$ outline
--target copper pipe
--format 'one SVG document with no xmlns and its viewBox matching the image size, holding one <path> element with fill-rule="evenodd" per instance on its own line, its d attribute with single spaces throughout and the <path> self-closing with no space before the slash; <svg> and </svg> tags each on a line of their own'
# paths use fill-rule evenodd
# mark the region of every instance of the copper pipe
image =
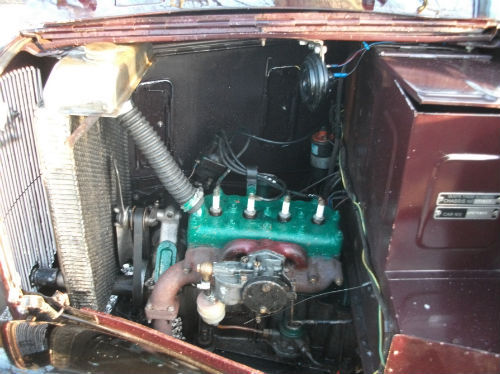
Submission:
<svg viewBox="0 0 500 374">
<path fill-rule="evenodd" d="M 264 331 L 252 328 L 242 326 L 234 325 L 218 325 L 217 328 L 223 330 L 237 330 L 255 333 L 258 334 L 264 334 Z"/>
</svg>

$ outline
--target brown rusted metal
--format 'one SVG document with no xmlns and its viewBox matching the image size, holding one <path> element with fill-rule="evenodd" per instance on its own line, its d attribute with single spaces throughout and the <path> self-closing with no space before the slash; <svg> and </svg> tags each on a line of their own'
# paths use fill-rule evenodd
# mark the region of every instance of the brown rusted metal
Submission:
<svg viewBox="0 0 500 374">
<path fill-rule="evenodd" d="M 199 282 L 201 278 L 201 274 L 195 271 L 197 266 L 205 262 L 212 262 L 216 260 L 216 249 L 207 247 L 199 247 L 190 249 L 186 252 L 185 259 L 172 266 L 160 276 L 157 282 L 145 308 L 145 313 L 148 320 L 152 320 L 155 329 L 170 335 L 172 332 L 172 322 L 177 316 L 180 304 L 176 294 L 186 285 Z"/>
<path fill-rule="evenodd" d="M 427 340 L 415 337 L 404 335 L 394 335 L 384 373 L 386 374 L 492 374 L 500 372 L 500 354 L 477 350 L 462 346 Z"/>
<path fill-rule="evenodd" d="M 240 239 L 232 242 L 222 250 L 210 247 L 198 247 L 188 249 L 184 259 L 171 267 L 161 275 L 146 305 L 145 312 L 147 319 L 152 321 L 155 329 L 170 335 L 172 331 L 172 321 L 177 317 L 180 304 L 176 294 L 186 285 L 199 282 L 202 275 L 196 271 L 197 267 L 206 262 L 210 263 L 221 260 L 232 260 L 242 255 L 246 255 L 261 249 L 269 249 L 281 254 L 291 261 L 291 266 L 287 266 L 286 275 L 294 284 L 297 292 L 312 293 L 321 292 L 334 282 L 338 285 L 342 285 L 343 279 L 341 264 L 337 259 L 328 259 L 321 257 L 307 257 L 303 249 L 292 243 L 277 242 L 269 240 L 254 240 Z"/>
<path fill-rule="evenodd" d="M 255 252 L 259 250 L 268 249 L 285 256 L 293 265 L 287 267 L 287 277 L 293 281 L 297 292 L 312 293 L 320 292 L 324 290 L 334 282 L 338 285 L 342 285 L 343 277 L 341 265 L 339 260 L 320 257 L 308 257 L 303 248 L 296 244 L 292 243 L 274 241 L 266 239 L 261 240 L 239 239 L 231 242 L 226 245 L 221 256 L 221 260 L 233 260 L 239 257 Z"/>
<path fill-rule="evenodd" d="M 263 38 L 279 38 L 316 40 L 385 41 L 410 42 L 450 42 L 489 41 L 495 36 L 498 25 L 497 21 L 480 19 L 471 20 L 449 19 L 431 19 L 357 12 L 289 12 L 270 11 L 257 13 L 240 13 L 210 14 L 204 13 L 184 15 L 172 15 L 140 16 L 73 22 L 61 24 L 47 24 L 45 28 L 23 32 L 23 34 L 37 39 L 40 46 L 45 49 L 52 49 L 101 41 L 120 43 L 145 42 L 165 42 L 205 40 Z M 39 48 L 34 42 L 25 47 L 33 50 Z"/>
<path fill-rule="evenodd" d="M 233 260 L 237 258 L 260 250 L 267 249 L 273 251 L 282 255 L 292 262 L 296 268 L 307 268 L 307 255 L 304 249 L 300 246 L 294 243 L 281 242 L 265 239 L 260 240 L 244 239 L 238 239 L 230 242 L 225 246 L 221 258 L 224 260 Z"/>
<path fill-rule="evenodd" d="M 1 75 L 9 63 L 19 52 L 23 50 L 27 50 L 30 43 L 31 42 L 29 38 L 21 37 L 23 36 L 18 36 L 9 43 L 0 49 L 0 75 Z"/>
<path fill-rule="evenodd" d="M 321 257 L 310 257 L 308 260 L 308 266 L 304 269 L 297 269 L 292 267 L 288 268 L 287 277 L 294 282 L 296 291 L 302 293 L 315 293 L 323 291 L 334 282 L 340 286 L 343 282 L 343 276 L 341 264 L 337 259 L 328 259 Z"/>
<path fill-rule="evenodd" d="M 77 141 L 99 120 L 99 116 L 89 116 L 87 117 L 80 117 L 80 124 L 71 134 L 66 140 L 65 143 L 71 148 L 73 148 Z"/>
</svg>

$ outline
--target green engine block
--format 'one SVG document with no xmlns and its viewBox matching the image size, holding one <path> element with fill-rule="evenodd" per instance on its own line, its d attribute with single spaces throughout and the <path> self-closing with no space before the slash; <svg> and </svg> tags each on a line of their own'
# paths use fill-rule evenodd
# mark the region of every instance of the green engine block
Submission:
<svg viewBox="0 0 500 374">
<path fill-rule="evenodd" d="M 219 216 L 210 215 L 210 207 L 212 203 L 213 195 L 206 196 L 204 206 L 190 216 L 187 235 L 188 247 L 207 246 L 222 248 L 229 242 L 236 239 L 268 239 L 276 241 L 291 242 L 302 246 L 309 256 L 318 256 L 336 258 L 340 256 L 343 239 L 343 235 L 339 228 L 339 213 L 326 206 L 324 213 L 325 221 L 321 224 L 317 224 L 312 221 L 317 205 L 317 201 L 292 201 L 290 207 L 291 219 L 287 222 L 279 222 L 278 217 L 283 201 L 255 201 L 255 208 L 258 214 L 252 219 L 245 218 L 243 213 L 247 205 L 247 197 L 236 195 L 226 195 L 220 192 L 220 206 L 223 213 Z"/>
</svg>

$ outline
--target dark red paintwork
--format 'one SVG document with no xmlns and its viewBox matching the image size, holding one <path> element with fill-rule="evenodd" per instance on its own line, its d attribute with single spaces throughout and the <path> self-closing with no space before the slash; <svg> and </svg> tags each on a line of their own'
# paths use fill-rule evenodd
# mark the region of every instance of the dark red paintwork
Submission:
<svg viewBox="0 0 500 374">
<path fill-rule="evenodd" d="M 460 72 L 466 64 L 462 59 L 383 58 L 374 54 L 372 61 L 364 61 L 356 78 L 356 91 L 352 92 L 346 130 L 349 168 L 357 194 L 365 212 L 372 261 L 377 274 L 381 279 L 385 294 L 390 299 L 401 333 L 493 351 L 500 352 L 500 220 L 434 220 L 433 213 L 439 192 L 500 192 L 500 114 L 496 112 L 481 112 L 465 103 L 458 109 L 429 106 L 417 108 L 403 88 L 411 82 L 423 82 L 431 64 L 433 68 L 433 90 L 463 85 L 465 79 L 476 79 L 478 84 L 486 84 L 479 74 L 466 76 Z M 498 71 L 500 67 L 494 63 L 482 61 L 478 66 Z M 403 69 L 405 64 L 412 69 Z M 457 105 L 455 96 L 453 106 Z"/>
<path fill-rule="evenodd" d="M 494 354 L 489 352 L 471 349 L 466 347 L 426 340 L 415 337 L 403 335 L 397 335 L 393 338 L 385 370 L 385 374 L 495 374 L 500 373 L 500 354 Z"/>
<path fill-rule="evenodd" d="M 440 58 L 438 70 L 435 58 L 411 58 L 411 52 L 408 52 L 408 57 L 387 57 L 383 60 L 388 61 L 388 68 L 392 70 L 396 76 L 401 77 L 398 81 L 409 95 L 420 104 L 429 105 L 448 105 L 500 108 L 500 100 L 494 98 L 495 91 L 500 84 L 500 77 L 498 73 L 499 65 L 491 62 L 491 57 L 486 55 L 470 55 L 460 54 L 455 58 L 449 53 L 450 59 Z M 381 53 L 389 56 L 398 54 L 387 50 Z M 443 54 L 438 50 L 426 53 L 437 55 Z M 485 90 L 480 92 L 475 85 Z"/>
</svg>

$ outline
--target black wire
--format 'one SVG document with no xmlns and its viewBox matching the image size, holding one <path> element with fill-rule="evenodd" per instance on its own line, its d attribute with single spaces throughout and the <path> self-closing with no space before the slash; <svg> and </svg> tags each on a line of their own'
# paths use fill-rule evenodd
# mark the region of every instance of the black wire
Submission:
<svg viewBox="0 0 500 374">
<path fill-rule="evenodd" d="M 272 174 L 258 173 L 257 178 L 261 181 L 281 191 L 279 194 L 275 196 L 270 198 L 266 198 L 261 196 L 256 196 L 256 199 L 262 201 L 273 201 L 281 199 L 287 192 L 287 188 L 285 182 L 273 175 Z"/>
<path fill-rule="evenodd" d="M 229 141 L 225 132 L 222 132 L 222 134 L 223 140 L 225 144 L 224 145 L 226 149 L 227 150 L 228 150 L 235 163 L 239 166 L 244 169 L 246 169 L 246 168 L 239 160 L 239 156 L 236 156 Z"/>
<path fill-rule="evenodd" d="M 340 206 L 341 205 L 345 202 L 351 199 L 348 197 L 346 197 L 343 199 L 332 208 L 335 210 L 337 210 Z"/>
<path fill-rule="evenodd" d="M 333 176 L 340 174 L 338 173 L 340 172 L 334 172 L 316 181 L 310 185 L 300 190 L 301 194 L 302 193 L 313 187 L 330 178 Z"/>
<path fill-rule="evenodd" d="M 289 190 L 288 189 L 288 193 L 291 195 L 297 196 L 304 199 L 317 199 L 319 196 L 316 194 L 312 194 L 310 193 L 306 194 L 299 191 Z"/>
<path fill-rule="evenodd" d="M 240 134 L 254 140 L 265 143 L 285 147 L 283 146 L 287 146 L 300 143 L 305 141 L 306 140 L 310 139 L 310 138 L 314 132 L 297 139 L 289 141 L 277 141 L 260 137 L 255 135 L 240 131 L 239 134 Z"/>
<path fill-rule="evenodd" d="M 247 175 L 247 167 L 238 159 L 248 148 L 250 141 L 250 137 L 247 141 L 240 152 L 236 155 L 225 132 L 222 131 L 217 135 L 218 139 L 217 143 L 218 149 L 218 155 L 222 163 L 231 171 L 237 174 L 245 176 Z M 257 200 L 266 201 L 272 201 L 280 199 L 286 194 L 288 190 L 285 182 L 279 178 L 272 174 L 262 173 L 257 173 L 257 180 L 279 191 L 278 195 L 268 198 L 261 196 L 256 196 Z M 224 178 L 227 174 L 225 172 Z"/>
<path fill-rule="evenodd" d="M 329 291 L 313 295 L 297 302 L 293 303 L 293 306 L 295 306 L 314 299 L 339 293 L 360 289 L 372 285 L 370 282 L 365 282 L 365 283 L 355 286 L 337 290 Z M 276 312 L 270 313 L 260 317 L 262 318 L 266 318 L 279 313 L 289 310 L 292 306 L 287 306 L 287 307 Z M 247 324 L 252 322 L 256 319 L 254 318 L 250 320 L 243 323 L 243 325 L 247 325 Z"/>
<path fill-rule="evenodd" d="M 357 63 L 356 64 L 352 70 L 347 73 L 347 76 L 351 75 L 355 70 L 359 67 L 360 63 L 361 62 L 364 55 L 368 50 L 364 50 L 366 51 L 363 51 L 358 59 Z"/>
<path fill-rule="evenodd" d="M 221 185 L 223 181 L 231 171 L 228 167 L 225 172 L 219 177 L 216 183 L 216 186 L 220 186 Z"/>
<path fill-rule="evenodd" d="M 218 152 L 221 162 L 229 169 L 233 172 L 240 175 L 245 175 L 247 171 L 243 171 L 238 167 L 231 163 L 224 151 L 222 144 L 220 143 L 219 145 Z"/>
<path fill-rule="evenodd" d="M 218 138 L 217 143 L 219 159 L 230 171 L 243 176 L 247 176 L 247 168 L 239 159 L 241 156 L 248 148 L 251 138 L 251 136 L 237 155 L 232 148 L 231 143 L 226 133 L 222 130 L 217 136 Z M 289 190 L 285 182 L 274 174 L 266 173 L 257 173 L 257 180 L 279 191 L 277 195 L 269 198 L 261 196 L 256 196 L 256 199 L 262 201 L 273 201 L 281 199 L 286 193 L 306 199 L 317 198 L 318 196 L 314 194 L 304 194 L 303 191 L 297 191 Z M 217 182 L 218 186 L 227 175 L 228 172 L 226 171 Z"/>
<path fill-rule="evenodd" d="M 252 139 L 248 138 L 247 141 L 243 147 L 237 155 L 238 160 L 244 153 L 245 153 L 248 148 L 250 144 L 251 140 Z"/>
</svg>

